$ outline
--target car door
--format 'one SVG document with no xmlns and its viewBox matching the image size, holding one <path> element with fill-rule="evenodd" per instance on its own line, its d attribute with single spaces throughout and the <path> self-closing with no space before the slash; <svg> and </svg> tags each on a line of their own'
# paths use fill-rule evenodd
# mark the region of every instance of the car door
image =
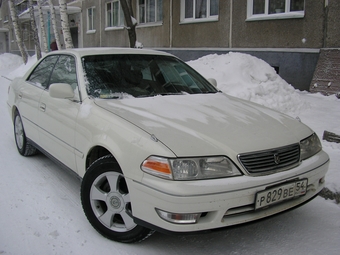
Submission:
<svg viewBox="0 0 340 255">
<path fill-rule="evenodd" d="M 49 56 L 40 62 L 37 66 L 28 77 L 24 84 L 19 88 L 18 96 L 18 100 L 17 104 L 25 129 L 26 136 L 39 145 L 38 121 L 38 117 L 39 101 L 42 94 L 44 90 L 47 87 L 49 78 L 54 66 L 58 59 L 58 56 Z"/>
<path fill-rule="evenodd" d="M 69 168 L 76 171 L 75 154 L 75 129 L 77 116 L 79 111 L 80 103 L 76 67 L 74 56 L 61 54 L 52 72 L 49 82 L 49 86 L 54 83 L 66 83 L 72 86 L 75 95 L 73 99 L 66 99 L 52 98 L 49 94 L 48 88 L 42 93 L 39 104 L 38 120 L 40 129 L 39 136 L 40 143 L 43 149 Z"/>
</svg>

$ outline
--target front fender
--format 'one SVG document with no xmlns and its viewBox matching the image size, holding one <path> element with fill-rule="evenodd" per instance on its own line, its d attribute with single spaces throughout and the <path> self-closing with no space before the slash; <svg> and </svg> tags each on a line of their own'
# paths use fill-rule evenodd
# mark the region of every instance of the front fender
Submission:
<svg viewBox="0 0 340 255">
<path fill-rule="evenodd" d="M 78 174 L 81 178 L 85 174 L 86 168 L 86 157 L 93 147 L 98 146 L 105 148 L 114 156 L 121 168 L 126 178 L 138 181 L 141 181 L 144 173 L 141 171 L 140 166 L 147 157 L 155 154 L 167 157 L 175 157 L 174 153 L 169 150 L 165 145 L 158 141 L 151 138 L 151 134 L 149 134 L 143 130 L 118 116 L 94 104 L 92 100 L 88 99 L 83 102 L 77 119 L 76 134 L 76 155 Z"/>
</svg>

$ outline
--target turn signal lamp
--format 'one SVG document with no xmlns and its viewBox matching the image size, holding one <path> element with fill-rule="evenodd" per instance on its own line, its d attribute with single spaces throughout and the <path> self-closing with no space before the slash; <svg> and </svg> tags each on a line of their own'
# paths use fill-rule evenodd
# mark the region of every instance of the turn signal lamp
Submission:
<svg viewBox="0 0 340 255">
<path fill-rule="evenodd" d="M 151 156 L 143 162 L 141 167 L 143 171 L 151 174 L 160 177 L 168 179 L 172 179 L 172 174 L 169 163 L 167 159 L 161 157 Z"/>
</svg>

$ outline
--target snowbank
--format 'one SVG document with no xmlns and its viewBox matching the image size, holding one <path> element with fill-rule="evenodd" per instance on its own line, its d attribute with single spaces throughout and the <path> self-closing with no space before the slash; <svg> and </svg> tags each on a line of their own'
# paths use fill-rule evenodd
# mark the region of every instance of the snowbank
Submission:
<svg viewBox="0 0 340 255">
<path fill-rule="evenodd" d="M 278 75 L 274 69 L 266 62 L 257 58 L 247 54 L 230 52 L 232 53 L 220 55 L 214 54 L 203 57 L 196 60 L 187 62 L 192 67 L 207 78 L 216 78 L 218 85 L 218 89 L 230 95 L 257 103 L 285 113 L 290 112 L 298 112 L 309 108 L 309 104 L 302 100 L 298 91 L 296 90 Z"/>
<path fill-rule="evenodd" d="M 23 62 L 21 56 L 16 55 L 8 53 L 5 53 L 0 55 L 0 70 L 17 68 L 19 66 L 24 63 Z"/>
</svg>

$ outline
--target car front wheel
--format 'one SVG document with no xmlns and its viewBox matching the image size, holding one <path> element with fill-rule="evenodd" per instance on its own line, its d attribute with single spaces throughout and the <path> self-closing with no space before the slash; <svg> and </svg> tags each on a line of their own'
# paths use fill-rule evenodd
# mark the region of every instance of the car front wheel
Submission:
<svg viewBox="0 0 340 255">
<path fill-rule="evenodd" d="M 16 111 L 14 117 L 14 134 L 15 138 L 16 146 L 20 154 L 24 156 L 30 156 L 36 154 L 37 150 L 36 148 L 27 141 L 27 139 L 23 125 L 21 117 L 18 111 Z"/>
<path fill-rule="evenodd" d="M 124 176 L 121 171 L 119 166 L 110 154 L 100 158 L 93 163 L 88 169 L 83 178 L 81 190 L 81 198 L 84 211 L 90 223 L 100 234 L 109 239 L 116 241 L 128 243 L 135 242 L 143 240 L 152 234 L 152 230 L 140 226 L 135 223 L 133 219 L 130 195 L 128 189 Z"/>
</svg>

